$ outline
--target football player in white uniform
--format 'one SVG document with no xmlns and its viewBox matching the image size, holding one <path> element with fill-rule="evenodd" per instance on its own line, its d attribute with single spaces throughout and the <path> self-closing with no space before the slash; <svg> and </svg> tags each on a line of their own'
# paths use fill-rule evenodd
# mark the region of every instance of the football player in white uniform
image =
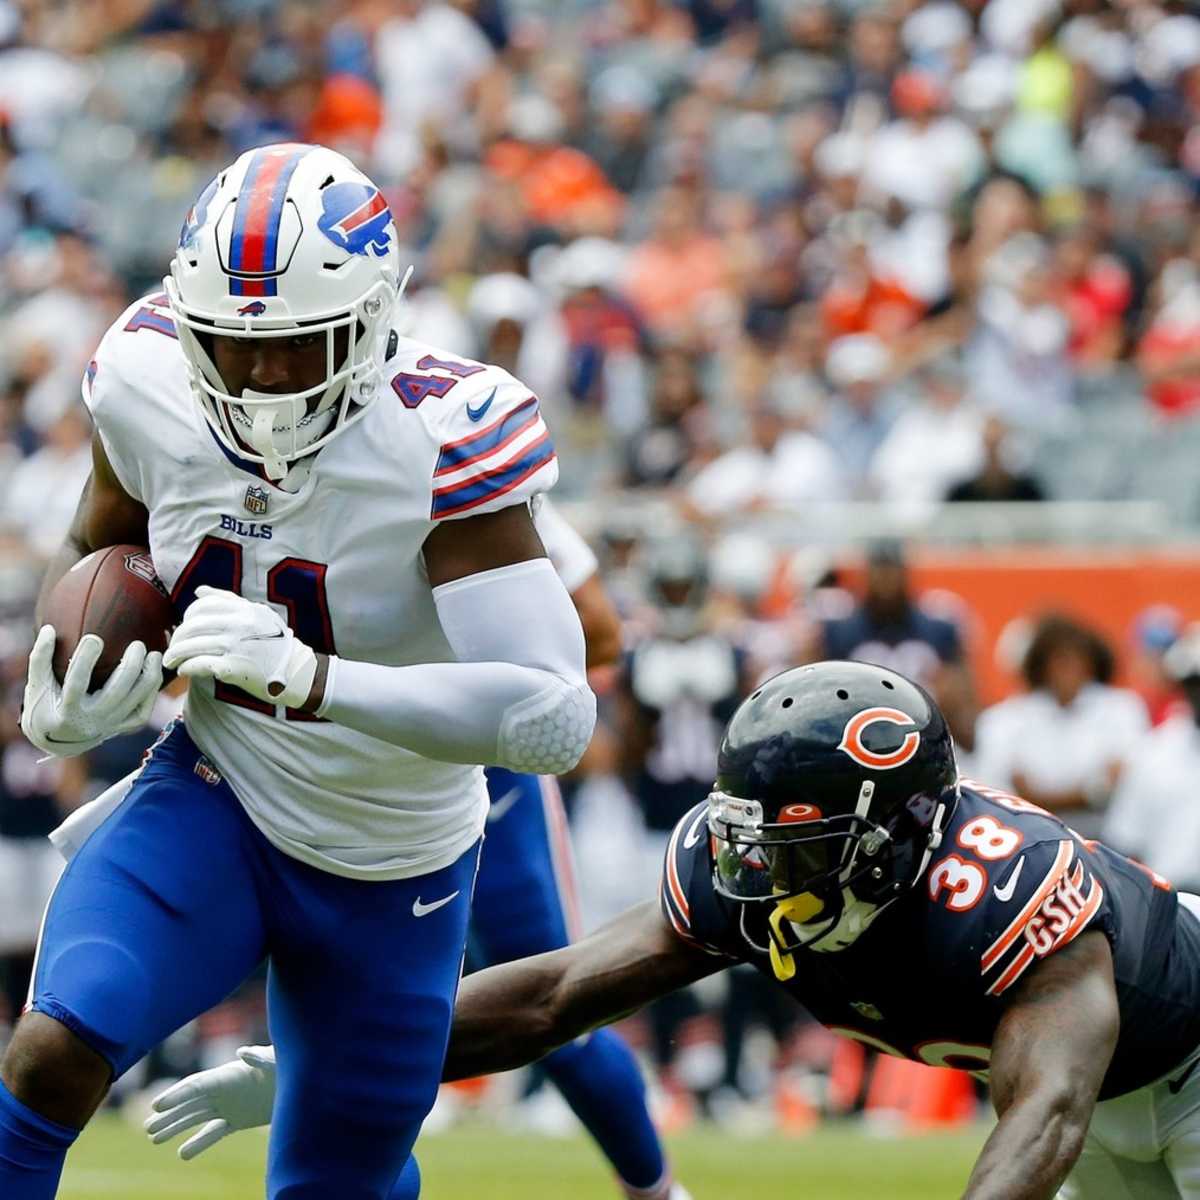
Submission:
<svg viewBox="0 0 1200 1200">
<path fill-rule="evenodd" d="M 394 330 L 401 285 L 394 224 L 382 193 L 338 153 L 289 143 L 247 152 L 206 188 L 187 217 L 164 292 L 129 308 L 102 340 L 83 387 L 96 426 L 94 469 L 66 544 L 48 572 L 44 593 L 85 553 L 120 542 L 147 543 L 181 618 L 164 661 L 192 680 L 183 721 L 166 730 L 119 809 L 73 858 L 46 912 L 30 1004 L 0 1067 L 0 1194 L 12 1200 L 52 1198 L 67 1150 L 115 1078 L 160 1039 L 229 992 L 264 956 L 270 958 L 269 1013 L 279 1055 L 279 1087 L 268 1165 L 268 1196 L 290 1200 L 387 1198 L 436 1093 L 456 987 L 487 800 L 481 763 L 552 774 L 570 768 L 585 748 L 595 719 L 579 621 L 533 527 L 528 501 L 556 480 L 556 458 L 535 397 L 503 370 L 448 357 Z M 27 736 L 50 754 L 78 754 L 139 719 L 161 683 L 160 659 L 135 642 L 104 688 L 87 692 L 99 639 L 82 638 L 61 687 L 49 669 L 55 632 L 44 626 L 32 653 L 22 723 Z"/>
</svg>

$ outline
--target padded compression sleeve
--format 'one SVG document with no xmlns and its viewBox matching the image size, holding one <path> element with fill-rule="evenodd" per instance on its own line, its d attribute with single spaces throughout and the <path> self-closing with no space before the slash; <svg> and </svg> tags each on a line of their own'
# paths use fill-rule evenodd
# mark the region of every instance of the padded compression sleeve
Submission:
<svg viewBox="0 0 1200 1200">
<path fill-rule="evenodd" d="M 443 630 L 458 662 L 395 667 L 330 658 L 324 700 L 317 715 L 433 759 L 449 762 L 505 766 L 513 771 L 554 774 L 573 768 L 589 742 L 595 721 L 595 699 L 586 682 L 584 637 L 576 610 L 548 559 L 540 558 L 468 576 L 435 588 L 433 594 Z"/>
</svg>

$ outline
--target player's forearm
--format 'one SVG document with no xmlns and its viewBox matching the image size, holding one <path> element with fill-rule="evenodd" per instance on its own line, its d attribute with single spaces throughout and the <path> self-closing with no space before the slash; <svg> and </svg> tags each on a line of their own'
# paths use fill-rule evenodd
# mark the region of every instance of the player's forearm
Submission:
<svg viewBox="0 0 1200 1200">
<path fill-rule="evenodd" d="M 323 697 L 312 710 L 328 719 L 439 761 L 503 766 L 521 772 L 558 774 L 573 768 L 586 748 L 595 723 L 595 699 L 587 685 L 583 631 L 569 596 L 547 559 L 541 558 L 483 571 L 434 588 L 438 617 L 457 662 L 395 667 L 330 659 Z"/>
<path fill-rule="evenodd" d="M 506 662 L 440 663 L 398 668 L 331 658 L 322 703 L 314 710 L 329 720 L 438 761 L 504 766 L 517 771 L 556 774 L 572 769 L 586 748 L 595 721 L 595 700 L 587 686 L 565 680 L 547 671 Z"/>
<path fill-rule="evenodd" d="M 459 1078 L 514 1068 L 542 1057 L 558 1047 L 728 965 L 726 961 L 689 947 L 667 928 L 655 902 L 647 902 L 628 911 L 584 939 L 564 949 L 487 969 L 464 979 L 456 1004 L 445 1078 Z"/>
<path fill-rule="evenodd" d="M 1092 1108 L 1066 1088 L 1057 1088 L 1040 1095 L 1036 1094 L 1015 1103 L 1006 1110 L 986 1143 L 969 1180 L 963 1200 L 1052 1200 L 1081 1152 Z"/>
<path fill-rule="evenodd" d="M 460 985 L 443 1076 L 447 1081 L 509 1070 L 537 1060 L 584 1031 L 572 1032 L 565 1014 L 554 1009 L 555 989 L 564 968 L 563 958 L 567 951 L 557 951 L 486 969 L 465 978 Z"/>
</svg>

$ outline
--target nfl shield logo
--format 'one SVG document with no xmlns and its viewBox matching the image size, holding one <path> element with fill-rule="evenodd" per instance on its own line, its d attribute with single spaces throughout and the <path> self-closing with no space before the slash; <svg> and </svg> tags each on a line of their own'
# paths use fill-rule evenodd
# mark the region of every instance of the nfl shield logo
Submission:
<svg viewBox="0 0 1200 1200">
<path fill-rule="evenodd" d="M 244 500 L 244 506 L 251 514 L 260 515 L 267 513 L 269 501 L 269 493 L 265 488 L 255 485 L 248 485 Z"/>
</svg>

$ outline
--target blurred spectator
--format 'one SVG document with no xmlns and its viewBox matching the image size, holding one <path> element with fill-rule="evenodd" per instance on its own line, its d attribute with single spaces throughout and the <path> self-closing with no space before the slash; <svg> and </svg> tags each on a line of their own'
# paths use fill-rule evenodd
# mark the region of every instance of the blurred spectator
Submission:
<svg viewBox="0 0 1200 1200">
<path fill-rule="evenodd" d="M 625 481 L 631 486 L 661 486 L 675 482 L 688 467 L 697 463 L 702 455 L 709 455 L 713 440 L 711 415 L 708 410 L 696 360 L 682 350 L 668 350 L 659 355 L 655 365 L 649 422 L 629 443 Z"/>
<path fill-rule="evenodd" d="M 831 344 L 825 361 L 825 371 L 834 391 L 821 432 L 840 460 L 851 495 L 862 495 L 868 491 L 870 465 L 890 431 L 897 414 L 897 398 L 886 389 L 890 357 L 884 342 L 873 334 L 857 334 L 838 339 Z"/>
<path fill-rule="evenodd" d="M 912 593 L 905 554 L 900 542 L 884 538 L 868 546 L 865 586 L 861 600 L 848 615 L 823 620 L 818 631 L 817 658 L 864 661 L 892 669 L 929 687 L 941 670 L 967 671 L 960 632 L 954 622 L 930 613 Z"/>
<path fill-rule="evenodd" d="M 807 502 L 835 500 L 846 495 L 846 474 L 833 450 L 822 439 L 802 429 L 788 430 L 782 406 L 775 399 L 759 401 L 749 413 L 749 441 L 725 452 L 696 473 L 687 488 L 688 510 L 705 519 L 720 519 L 750 512 L 799 506 Z"/>
<path fill-rule="evenodd" d="M 1006 241 L 988 261 L 978 309 L 979 326 L 968 350 L 968 370 L 976 384 L 979 401 L 1012 424 L 1044 428 L 1062 420 L 1073 399 L 1073 384 L 1067 353 L 1069 326 L 1064 312 L 1052 303 L 1050 261 L 1045 243 L 1033 234 L 1021 234 Z"/>
<path fill-rule="evenodd" d="M 380 95 L 369 81 L 354 74 L 331 75 L 322 85 L 313 110 L 308 119 L 304 135 L 307 141 L 326 145 L 356 160 L 368 160 L 383 121 L 383 110 Z"/>
<path fill-rule="evenodd" d="M 16 468 L 0 496 L 0 519 L 19 530 L 38 554 L 47 559 L 57 552 L 71 523 L 85 483 L 91 471 L 91 438 L 88 420 L 81 405 L 67 409 L 47 430 L 43 445 Z"/>
<path fill-rule="evenodd" d="M 377 26 L 374 37 L 374 60 L 382 91 L 384 117 L 376 152 L 391 178 L 400 177 L 418 162 L 422 131 L 430 125 L 451 136 L 462 135 L 460 124 L 471 109 L 482 78 L 494 63 L 494 51 L 479 26 L 452 4 L 417 0 L 395 0 L 386 7 L 391 14 Z"/>
<path fill-rule="evenodd" d="M 822 314 L 827 333 L 832 338 L 852 334 L 869 333 L 885 339 L 894 339 L 918 320 L 924 305 L 877 253 L 885 232 L 881 220 L 876 214 L 860 210 L 847 213 L 832 221 L 829 228 L 829 247 L 833 254 L 832 277 L 822 295 Z"/>
<path fill-rule="evenodd" d="M 1116 791 L 1103 828 L 1103 839 L 1119 850 L 1134 857 L 1162 875 L 1183 892 L 1200 889 L 1200 808 L 1194 785 L 1200 771 L 1200 626 L 1190 626 L 1165 654 L 1165 672 L 1182 692 L 1186 703 L 1129 749 L 1127 765 Z"/>
<path fill-rule="evenodd" d="M 1184 626 L 1180 611 L 1169 604 L 1154 604 L 1143 610 L 1136 616 L 1131 633 L 1131 650 L 1128 670 L 1131 686 L 1141 697 L 1145 705 L 1152 725 L 1159 725 L 1180 708 L 1179 682 L 1168 669 L 1166 658 Z"/>
<path fill-rule="evenodd" d="M 869 472 L 872 492 L 881 500 L 902 506 L 941 501 L 951 485 L 975 473 L 984 455 L 984 417 L 967 399 L 965 377 L 960 363 L 950 358 L 936 360 L 915 375 L 916 399 L 901 412 L 871 460 Z"/>
<path fill-rule="evenodd" d="M 1056 239 L 1054 249 L 1057 300 L 1067 315 L 1070 324 L 1069 355 L 1082 369 L 1093 371 L 1111 364 L 1121 351 L 1124 338 L 1123 317 L 1131 301 L 1131 281 L 1125 266 L 1114 256 L 1102 253 L 1098 231 L 1083 225 L 1062 231 Z"/>
<path fill-rule="evenodd" d="M 658 200 L 653 231 L 650 237 L 632 250 L 627 266 L 625 285 L 629 296 L 652 330 L 662 337 L 683 337 L 690 333 L 693 322 L 699 317 L 698 308 L 726 284 L 723 246 L 705 231 L 699 195 L 691 189 L 676 187 L 662 191 Z"/>
<path fill-rule="evenodd" d="M 614 435 L 621 440 L 643 427 L 647 412 L 646 365 L 642 354 L 647 337 L 639 314 L 617 287 L 624 255 L 618 246 L 599 238 L 581 238 L 566 247 L 555 262 L 556 279 L 565 294 L 559 307 L 538 330 L 529 332 L 528 352 L 522 355 L 521 365 L 530 368 L 521 376 L 537 390 L 539 379 L 546 379 L 541 395 L 560 391 L 581 418 L 591 418 L 593 444 Z M 556 381 L 548 378 L 547 363 L 561 364 L 562 377 Z"/>
<path fill-rule="evenodd" d="M 594 117 L 587 127 L 584 148 L 615 187 L 625 194 L 633 193 L 641 182 L 645 165 L 652 143 L 654 110 L 657 100 L 656 90 L 649 77 L 632 66 L 612 66 L 599 74 L 592 83 L 589 98 Z"/>
<path fill-rule="evenodd" d="M 615 230 L 624 203 L 596 163 L 580 150 L 560 143 L 565 133 L 559 111 L 542 95 L 532 92 L 515 98 L 510 105 L 508 123 L 511 137 L 494 145 L 487 154 L 486 165 L 492 176 L 516 183 L 528 212 L 534 221 L 555 228 L 565 236 L 606 235 Z"/>
<path fill-rule="evenodd" d="M 1084 836 L 1098 837 L 1112 792 L 1137 745 L 1149 726 L 1143 702 L 1134 692 L 1111 685 L 1115 665 L 1111 648 L 1097 633 L 1069 617 L 1051 614 L 1040 619 L 1024 657 L 1022 671 L 1028 691 L 1008 698 L 981 713 L 978 721 L 976 771 L 989 785 L 1010 790 L 1032 802 L 1059 814 Z"/>
<path fill-rule="evenodd" d="M 982 430 L 982 447 L 983 461 L 977 473 L 954 484 L 948 491 L 945 498 L 950 501 L 967 501 L 982 502 L 1037 501 L 1045 498 L 1041 485 L 1033 475 L 1020 471 L 1016 461 L 1018 456 L 1012 435 L 1002 420 L 995 416 L 987 417 Z"/>
<path fill-rule="evenodd" d="M 913 69 L 896 76 L 891 89 L 892 105 L 899 118 L 883 127 L 873 138 L 867 150 L 867 168 L 863 177 L 863 185 L 888 200 L 898 201 L 908 209 L 946 210 L 954 199 L 977 179 L 985 165 L 977 137 L 962 120 L 943 111 L 948 99 L 944 86 L 932 72 Z"/>
<path fill-rule="evenodd" d="M 1190 259 L 1176 259 L 1167 264 L 1151 293 L 1152 309 L 1148 326 L 1138 346 L 1138 362 L 1146 381 L 1151 402 L 1161 415 L 1171 417 L 1186 416 L 1195 412 L 1200 405 L 1200 271 Z"/>
</svg>

